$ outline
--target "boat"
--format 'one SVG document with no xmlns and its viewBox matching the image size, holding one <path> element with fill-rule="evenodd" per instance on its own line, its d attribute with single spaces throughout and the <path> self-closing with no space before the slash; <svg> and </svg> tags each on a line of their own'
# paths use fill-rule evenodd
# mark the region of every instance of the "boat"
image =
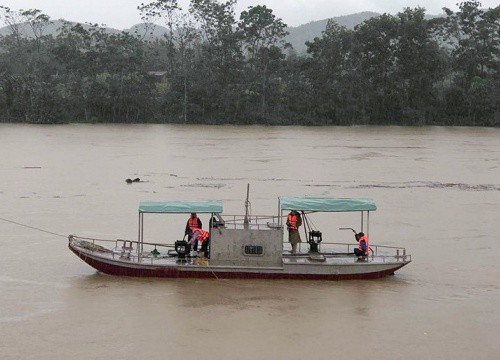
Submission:
<svg viewBox="0 0 500 360">
<path fill-rule="evenodd" d="M 322 232 L 312 226 L 311 215 L 324 212 L 323 216 L 334 216 L 339 213 L 352 213 L 360 215 L 360 229 L 369 237 L 369 227 L 370 213 L 376 210 L 375 201 L 368 199 L 336 198 L 278 197 L 278 214 L 269 216 L 249 215 L 248 206 L 245 215 L 224 215 L 222 202 L 217 200 L 203 201 L 141 201 L 138 208 L 138 229 L 137 240 L 115 240 L 97 239 L 72 235 L 68 237 L 70 250 L 86 263 L 100 272 L 113 275 L 137 277 L 243 279 L 304 279 L 323 280 L 372 279 L 392 275 L 399 269 L 411 262 L 411 255 L 406 253 L 406 248 L 371 244 L 368 256 L 355 256 L 353 251 L 358 245 L 354 239 L 348 243 L 337 243 L 323 237 Z M 187 241 L 173 236 L 170 243 L 146 241 L 144 234 L 144 218 L 152 214 L 161 214 L 170 216 L 182 214 L 188 217 L 193 212 L 210 219 L 210 241 L 207 256 L 194 254 Z M 291 210 L 299 212 L 303 220 L 304 238 L 296 254 L 291 254 L 285 222 L 287 214 Z M 340 231 L 347 229 L 357 232 L 350 228 L 339 228 Z"/>
</svg>

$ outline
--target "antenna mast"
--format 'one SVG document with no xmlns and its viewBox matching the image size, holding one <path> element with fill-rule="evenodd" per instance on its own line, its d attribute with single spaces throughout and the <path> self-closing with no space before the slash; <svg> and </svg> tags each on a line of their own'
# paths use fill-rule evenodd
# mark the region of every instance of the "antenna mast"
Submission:
<svg viewBox="0 0 500 360">
<path fill-rule="evenodd" d="M 249 225 L 249 208 L 250 204 L 249 199 L 249 189 L 250 185 L 248 183 L 247 185 L 247 194 L 245 204 L 245 209 L 244 228 L 247 229 L 248 229 Z"/>
</svg>

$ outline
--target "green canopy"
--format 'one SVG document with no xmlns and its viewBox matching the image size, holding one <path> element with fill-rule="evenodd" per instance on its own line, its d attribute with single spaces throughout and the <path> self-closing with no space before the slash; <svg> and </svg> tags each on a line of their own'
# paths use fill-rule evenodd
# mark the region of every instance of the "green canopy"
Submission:
<svg viewBox="0 0 500 360">
<path fill-rule="evenodd" d="M 336 198 L 307 198 L 285 197 L 279 197 L 280 205 L 280 211 L 285 210 L 307 211 L 316 212 L 339 212 L 362 211 L 372 211 L 376 210 L 376 206 L 373 200 L 369 199 Z"/>
<path fill-rule="evenodd" d="M 139 212 L 142 213 L 222 213 L 222 205 L 221 201 L 164 201 L 160 202 L 148 201 L 144 201 L 139 203 Z"/>
</svg>

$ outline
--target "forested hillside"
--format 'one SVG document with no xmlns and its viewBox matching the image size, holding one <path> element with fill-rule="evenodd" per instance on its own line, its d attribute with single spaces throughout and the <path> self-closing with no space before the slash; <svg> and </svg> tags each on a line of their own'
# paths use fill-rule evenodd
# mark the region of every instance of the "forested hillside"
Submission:
<svg viewBox="0 0 500 360">
<path fill-rule="evenodd" d="M 381 15 L 373 12 L 364 12 L 355 14 L 337 17 L 329 19 L 314 21 L 295 27 L 290 27 L 286 28 L 287 34 L 285 38 L 286 42 L 290 43 L 298 54 L 306 53 L 307 49 L 306 42 L 311 41 L 316 37 L 319 37 L 326 28 L 328 21 L 334 21 L 338 24 L 352 30 L 355 26 L 361 24 L 363 21 Z"/>
<path fill-rule="evenodd" d="M 55 26 L 41 10 L 19 11 L 0 6 L 0 18 L 10 30 L 0 37 L 0 121 L 40 123 L 87 122 L 141 122 L 304 124 L 379 124 L 422 125 L 426 124 L 500 126 L 500 6 L 494 9 L 482 9 L 478 1 L 463 2 L 456 14 L 446 8 L 446 16 L 428 20 L 422 8 L 404 9 L 396 15 L 385 14 L 368 19 L 351 29 L 329 20 L 321 35 L 306 43 L 308 57 L 293 51 L 285 41 L 287 26 L 266 6 L 254 6 L 236 16 L 234 9 L 235 1 L 191 0 L 188 9 L 180 9 L 176 0 L 158 0 L 138 8 L 145 25 L 136 32 L 111 32 L 97 25 L 57 24 L 60 29 L 55 36 L 48 31 Z M 153 24 L 163 25 L 164 36 L 153 38 L 148 34 L 159 30 Z M 33 35 L 27 38 L 23 26 L 28 26 Z"/>
<path fill-rule="evenodd" d="M 310 41 L 319 36 L 324 31 L 329 20 L 333 20 L 342 26 L 352 29 L 357 25 L 370 18 L 381 15 L 374 12 L 363 12 L 359 13 L 310 22 L 296 27 L 286 27 L 285 29 L 288 34 L 285 35 L 284 40 L 292 45 L 295 51 L 300 54 L 305 54 L 307 50 L 306 42 Z M 138 34 L 146 40 L 150 41 L 163 38 L 164 34 L 168 31 L 166 27 L 156 22 L 153 27 L 143 23 L 137 24 L 128 29 L 124 29 L 123 32 L 127 32 L 133 34 Z M 64 24 L 77 25 L 74 22 L 70 23 L 63 20 L 50 21 L 44 29 L 44 35 L 58 36 Z M 29 38 L 34 38 L 33 29 L 26 23 L 22 23 L 19 27 L 20 34 Z M 0 27 L 0 35 L 4 36 L 11 34 L 11 30 L 9 26 Z M 106 33 L 119 33 L 120 31 L 114 28 L 104 27 Z M 91 26 L 87 24 L 82 24 L 83 27 L 87 29 Z"/>
</svg>

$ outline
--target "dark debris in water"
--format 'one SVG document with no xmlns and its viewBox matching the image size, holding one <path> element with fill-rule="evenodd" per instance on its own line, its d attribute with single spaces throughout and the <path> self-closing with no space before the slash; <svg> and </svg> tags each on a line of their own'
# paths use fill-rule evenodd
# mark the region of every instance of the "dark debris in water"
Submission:
<svg viewBox="0 0 500 360">
<path fill-rule="evenodd" d="M 139 182 L 141 181 L 140 178 L 138 178 L 132 179 L 128 178 L 124 181 L 129 184 L 135 182 Z"/>
<path fill-rule="evenodd" d="M 141 182 L 139 183 L 149 182 L 146 180 L 142 180 L 139 178 L 132 179 L 128 178 L 124 181 L 128 184 L 137 183 Z"/>
</svg>

